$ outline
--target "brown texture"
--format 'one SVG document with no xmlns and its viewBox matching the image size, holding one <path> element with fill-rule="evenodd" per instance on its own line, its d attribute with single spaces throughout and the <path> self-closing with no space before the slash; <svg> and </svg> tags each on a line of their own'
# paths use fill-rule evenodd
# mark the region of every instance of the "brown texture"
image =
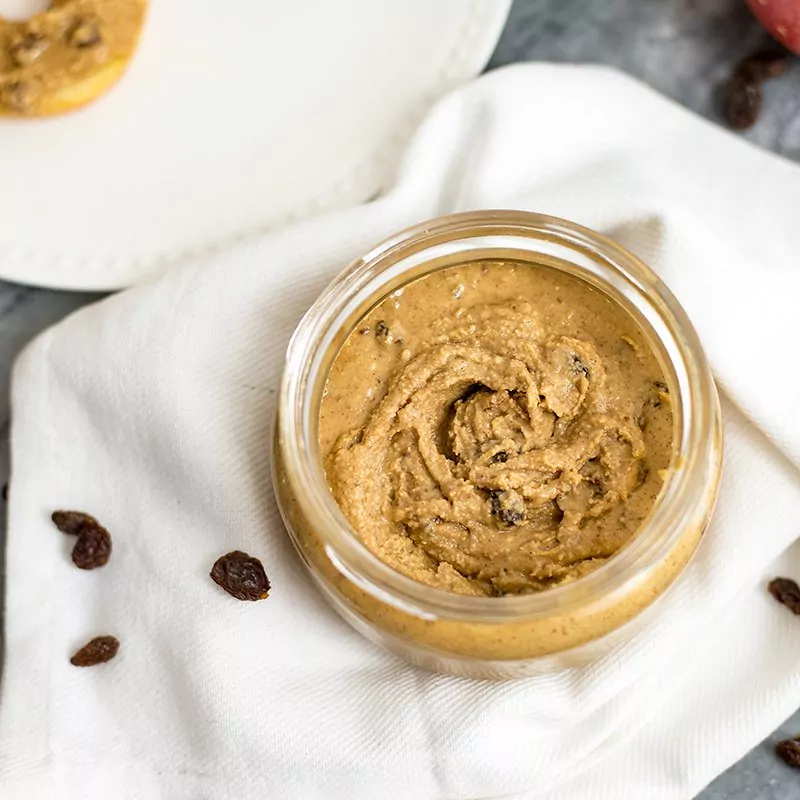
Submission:
<svg viewBox="0 0 800 800">
<path fill-rule="evenodd" d="M 110 534 L 103 528 L 99 526 L 84 529 L 78 538 L 73 548 L 71 556 L 74 563 L 79 569 L 90 570 L 104 566 L 109 560 L 112 548 Z"/>
<path fill-rule="evenodd" d="M 775 752 L 786 764 L 792 767 L 800 768 L 800 738 L 781 740 L 775 746 Z"/>
<path fill-rule="evenodd" d="M 73 655 L 70 661 L 74 666 L 83 667 L 88 667 L 107 662 L 114 658 L 117 654 L 121 643 L 113 636 L 106 635 L 93 638 Z"/>
<path fill-rule="evenodd" d="M 739 63 L 731 76 L 725 89 L 723 104 L 723 113 L 731 128 L 742 130 L 751 127 L 757 120 L 763 106 L 763 98 L 762 85 L 765 80 L 776 78 L 784 74 L 788 68 L 789 58 L 788 53 L 775 51 L 758 51 L 748 56 Z"/>
<path fill-rule="evenodd" d="M 763 105 L 763 97 L 760 83 L 736 74 L 729 82 L 726 89 L 723 109 L 725 117 L 731 127 L 738 130 L 746 129 L 752 126 L 757 120 Z"/>
<path fill-rule="evenodd" d="M 780 77 L 788 70 L 790 58 L 789 53 L 777 51 L 758 51 L 745 58 L 737 67 L 737 74 L 759 82 Z"/>
<path fill-rule="evenodd" d="M 778 577 L 769 582 L 768 588 L 769 592 L 777 601 L 785 606 L 795 614 L 800 615 L 800 587 L 793 579 Z"/>
<path fill-rule="evenodd" d="M 78 536 L 86 527 L 100 525 L 95 518 L 83 512 L 68 510 L 57 510 L 52 513 L 51 518 L 53 522 L 60 531 L 68 535 Z"/>
<path fill-rule="evenodd" d="M 271 586 L 260 560 L 241 551 L 232 551 L 220 557 L 214 564 L 210 573 L 211 578 L 221 587 L 232 596 L 243 601 L 255 601 L 267 598 Z"/>
<path fill-rule="evenodd" d="M 79 568 L 89 570 L 104 566 L 110 558 L 112 547 L 111 535 L 94 517 L 83 512 L 59 510 L 52 513 L 52 520 L 59 530 L 68 535 L 78 536 L 72 551 L 72 560 Z"/>
</svg>

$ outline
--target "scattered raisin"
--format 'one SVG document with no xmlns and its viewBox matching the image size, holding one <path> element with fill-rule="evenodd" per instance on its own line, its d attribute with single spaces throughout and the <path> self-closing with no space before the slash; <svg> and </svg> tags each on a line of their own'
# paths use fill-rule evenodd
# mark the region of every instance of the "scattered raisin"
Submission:
<svg viewBox="0 0 800 800">
<path fill-rule="evenodd" d="M 362 335 L 366 335 L 370 333 L 370 329 L 369 326 L 365 326 L 358 331 Z"/>
<path fill-rule="evenodd" d="M 499 451 L 491 457 L 489 464 L 500 463 L 506 463 L 509 458 L 508 452 L 504 451 Z"/>
<path fill-rule="evenodd" d="M 82 512 L 62 510 L 57 510 L 51 515 L 52 520 L 58 529 L 62 532 L 69 535 L 79 535 L 85 527 L 99 524 L 94 518 L 89 515 Z"/>
<path fill-rule="evenodd" d="M 800 737 L 793 739 L 782 740 L 775 745 L 775 752 L 786 764 L 792 767 L 800 768 Z"/>
<path fill-rule="evenodd" d="M 789 65 L 788 53 L 773 51 L 761 51 L 750 55 L 739 63 L 730 78 L 724 95 L 723 112 L 729 124 L 736 129 L 745 129 L 751 127 L 756 121 L 762 108 L 763 100 L 761 85 L 765 80 L 778 77 L 785 73 Z"/>
<path fill-rule="evenodd" d="M 110 534 L 95 518 L 82 512 L 72 511 L 54 511 L 51 518 L 60 531 L 66 534 L 78 537 L 72 552 L 72 560 L 80 569 L 93 569 L 105 565 L 109 559 L 112 547 Z"/>
<path fill-rule="evenodd" d="M 778 577 L 772 580 L 768 585 L 768 589 L 771 595 L 780 603 L 784 605 L 795 614 L 800 615 L 800 586 L 792 579 Z"/>
<path fill-rule="evenodd" d="M 36 33 L 28 32 L 12 44 L 9 49 L 10 54 L 17 66 L 24 67 L 33 63 L 49 46 L 49 41 L 45 36 Z"/>
<path fill-rule="evenodd" d="M 15 80 L 4 85 L 0 91 L 0 103 L 13 111 L 24 112 L 29 111 L 35 104 L 39 96 L 39 92 L 37 87 L 32 82 L 23 80 Z"/>
<path fill-rule="evenodd" d="M 490 496 L 491 509 L 491 513 L 496 516 L 504 523 L 508 525 L 514 525 L 518 524 L 524 520 L 525 512 L 524 500 L 515 490 L 505 490 L 503 491 L 493 491 Z"/>
<path fill-rule="evenodd" d="M 590 459 L 580 468 L 579 472 L 582 477 L 591 484 L 602 490 L 604 486 L 606 477 L 599 456 Z"/>
<path fill-rule="evenodd" d="M 102 38 L 98 21 L 96 19 L 88 17 L 79 17 L 69 35 L 69 41 L 72 46 L 81 49 L 95 47 L 102 43 Z"/>
<path fill-rule="evenodd" d="M 761 82 L 768 79 L 780 77 L 789 69 L 789 56 L 787 52 L 771 51 L 761 51 L 752 54 L 744 59 L 737 68 L 736 73 L 755 82 Z"/>
<path fill-rule="evenodd" d="M 94 638 L 76 652 L 69 661 L 75 666 L 82 667 L 88 667 L 107 662 L 115 657 L 119 649 L 120 643 L 114 636 L 100 636 Z"/>
<path fill-rule="evenodd" d="M 256 601 L 266 598 L 271 587 L 261 561 L 241 551 L 233 551 L 220 557 L 214 564 L 210 573 L 211 578 L 222 588 L 231 595 L 242 601 Z"/>
<path fill-rule="evenodd" d="M 663 381 L 657 380 L 652 383 L 653 389 L 646 401 L 646 405 L 653 409 L 659 409 L 663 404 L 663 395 L 669 395 L 669 390 L 668 385 Z M 636 421 L 640 428 L 644 428 L 646 421 L 645 415 L 646 413 L 646 408 L 643 408 L 642 413 Z"/>
<path fill-rule="evenodd" d="M 726 89 L 723 108 L 724 114 L 731 127 L 740 130 L 751 127 L 756 121 L 762 108 L 763 100 L 760 83 L 740 75 L 735 74 L 730 80 Z"/>
<path fill-rule="evenodd" d="M 375 325 L 375 335 L 378 340 L 387 343 L 392 343 L 393 338 L 389 328 L 385 322 L 382 320 Z"/>
<path fill-rule="evenodd" d="M 588 379 L 590 375 L 589 369 L 576 354 L 572 354 L 572 365 L 571 363 L 572 370 L 575 375 L 582 375 Z"/>
<path fill-rule="evenodd" d="M 85 529 L 79 536 L 72 551 L 72 559 L 75 565 L 81 569 L 90 570 L 104 566 L 108 562 L 111 551 L 111 539 L 108 531 L 101 527 Z"/>
</svg>

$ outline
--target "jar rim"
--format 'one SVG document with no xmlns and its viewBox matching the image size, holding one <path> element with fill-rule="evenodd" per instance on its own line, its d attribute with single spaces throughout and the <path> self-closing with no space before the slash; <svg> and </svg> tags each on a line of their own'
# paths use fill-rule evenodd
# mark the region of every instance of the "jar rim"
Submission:
<svg viewBox="0 0 800 800">
<path fill-rule="evenodd" d="M 718 396 L 697 335 L 683 308 L 654 272 L 636 256 L 606 236 L 572 222 L 555 217 L 525 211 L 491 210 L 453 214 L 417 224 L 389 237 L 344 269 L 326 288 L 300 321 L 290 341 L 279 397 L 277 428 L 286 474 L 329 558 L 343 575 L 371 595 L 402 610 L 430 619 L 445 617 L 481 622 L 544 616 L 596 601 L 610 601 L 671 550 L 706 491 L 705 470 L 714 446 L 712 432 Z M 671 467 L 650 515 L 624 548 L 593 571 L 570 582 L 534 594 L 481 597 L 458 594 L 419 582 L 384 563 L 361 542 L 336 502 L 326 480 L 316 435 L 319 404 L 314 402 L 315 388 L 328 377 L 319 373 L 320 360 L 358 297 L 385 298 L 381 290 L 389 278 L 434 261 L 434 248 L 467 257 L 462 261 L 493 258 L 485 253 L 522 249 L 530 262 L 548 255 L 568 256 L 578 278 L 582 269 L 593 271 L 593 283 L 624 294 L 645 317 L 668 356 L 670 370 L 679 390 L 673 404 L 680 436 L 674 437 Z"/>
</svg>

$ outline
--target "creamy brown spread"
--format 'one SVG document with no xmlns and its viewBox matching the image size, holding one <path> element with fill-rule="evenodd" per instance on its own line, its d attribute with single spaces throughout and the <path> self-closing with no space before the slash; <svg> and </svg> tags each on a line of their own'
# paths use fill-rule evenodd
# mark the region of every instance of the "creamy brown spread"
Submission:
<svg viewBox="0 0 800 800">
<path fill-rule="evenodd" d="M 88 102 L 117 80 L 136 46 L 146 7 L 146 0 L 54 0 L 48 10 L 22 22 L 12 22 L 0 19 L 0 114 L 25 116 L 58 113 Z"/>
<path fill-rule="evenodd" d="M 361 541 L 385 563 L 418 581 L 454 592 L 491 596 L 536 592 L 582 576 L 610 558 L 630 541 L 653 508 L 672 451 L 672 414 L 665 378 L 638 325 L 617 303 L 584 282 L 548 268 L 508 262 L 481 262 L 445 269 L 408 284 L 382 301 L 351 333 L 332 366 L 321 407 L 319 436 L 330 488 Z"/>
</svg>

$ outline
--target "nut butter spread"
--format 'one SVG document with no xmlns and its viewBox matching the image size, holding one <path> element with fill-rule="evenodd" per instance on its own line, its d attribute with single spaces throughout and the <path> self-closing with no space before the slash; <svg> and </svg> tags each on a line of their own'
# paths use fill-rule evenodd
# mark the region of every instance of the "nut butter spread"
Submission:
<svg viewBox="0 0 800 800">
<path fill-rule="evenodd" d="M 89 102 L 115 82 L 122 73 L 136 46 L 146 7 L 146 0 L 53 0 L 48 10 L 22 22 L 10 22 L 0 18 L 0 115 L 35 116 L 59 113 Z"/>
<path fill-rule="evenodd" d="M 394 292 L 362 319 L 334 360 L 321 406 L 319 435 L 329 486 L 361 541 L 386 564 L 420 582 L 458 593 L 493 596 L 536 592 L 575 579 L 602 565 L 632 539 L 653 507 L 672 449 L 672 414 L 663 373 L 635 321 L 616 303 L 584 282 L 547 268 L 509 262 L 478 262 L 434 272 Z"/>
</svg>

